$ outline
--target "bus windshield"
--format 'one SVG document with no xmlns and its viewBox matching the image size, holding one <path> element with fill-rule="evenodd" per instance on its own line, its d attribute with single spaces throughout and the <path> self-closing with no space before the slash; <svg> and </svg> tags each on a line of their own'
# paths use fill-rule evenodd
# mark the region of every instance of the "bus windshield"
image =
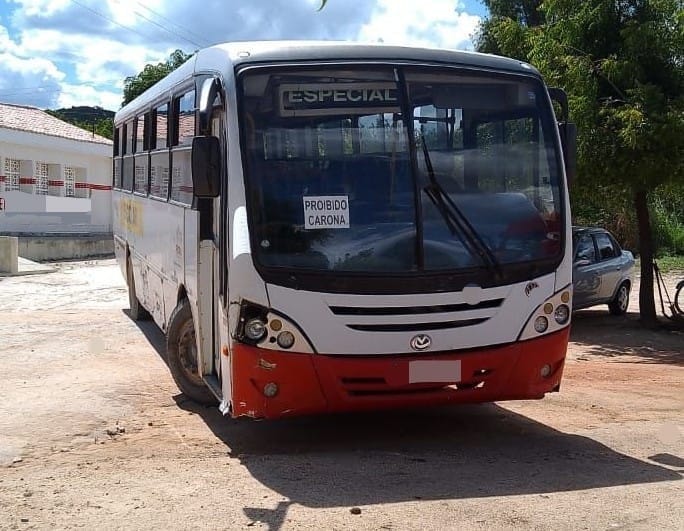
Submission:
<svg viewBox="0 0 684 531">
<path fill-rule="evenodd" d="M 255 259 L 263 267 L 339 272 L 400 273 L 455 271 L 477 268 L 502 269 L 520 263 L 560 260 L 562 227 L 561 174 L 552 111 L 541 81 L 531 77 L 466 72 L 437 67 L 365 68 L 338 67 L 317 70 L 294 67 L 244 73 L 241 77 L 242 114 L 246 151 L 246 184 Z"/>
</svg>

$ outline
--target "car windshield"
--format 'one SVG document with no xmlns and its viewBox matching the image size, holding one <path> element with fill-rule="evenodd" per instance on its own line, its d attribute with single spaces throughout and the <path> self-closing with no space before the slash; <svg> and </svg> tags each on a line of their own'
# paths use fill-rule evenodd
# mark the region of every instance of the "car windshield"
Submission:
<svg viewBox="0 0 684 531">
<path fill-rule="evenodd" d="M 388 273 L 426 271 L 453 271 L 542 260 L 560 256 L 561 216 L 559 174 L 551 110 L 542 84 L 535 79 L 488 74 L 465 74 L 442 68 L 404 68 L 399 77 L 395 69 L 339 69 L 311 70 L 290 68 L 243 74 L 241 87 L 246 156 L 246 184 L 255 257 L 261 266 L 325 271 Z"/>
</svg>

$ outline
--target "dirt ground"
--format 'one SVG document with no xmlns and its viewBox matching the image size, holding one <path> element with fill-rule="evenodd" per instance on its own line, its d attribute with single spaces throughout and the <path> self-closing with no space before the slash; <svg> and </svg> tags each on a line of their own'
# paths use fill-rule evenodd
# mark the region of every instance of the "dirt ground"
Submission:
<svg viewBox="0 0 684 531">
<path fill-rule="evenodd" d="M 574 315 L 572 338 L 561 392 L 539 401 L 503 403 L 432 410 L 305 418 L 283 421 L 260 422 L 222 418 L 216 409 L 200 408 L 184 400 L 175 387 L 163 359 L 163 334 L 151 323 L 136 324 L 128 318 L 125 284 L 114 260 L 61 264 L 57 273 L 0 279 L 0 529 L 86 528 L 91 529 L 418 529 L 684 529 L 684 332 L 648 331 L 638 325 L 636 313 L 615 319 L 603 308 L 582 311 Z"/>
</svg>

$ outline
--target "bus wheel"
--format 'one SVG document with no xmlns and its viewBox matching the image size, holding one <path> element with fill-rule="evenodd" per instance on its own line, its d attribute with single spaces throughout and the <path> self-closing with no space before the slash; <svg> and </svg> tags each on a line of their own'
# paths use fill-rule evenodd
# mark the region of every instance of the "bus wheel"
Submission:
<svg viewBox="0 0 684 531">
<path fill-rule="evenodd" d="M 167 335 L 167 361 L 171 374 L 179 389 L 187 396 L 194 401 L 206 405 L 216 405 L 218 401 L 203 382 L 198 369 L 197 360 L 197 348 L 195 331 L 190 306 L 188 300 L 184 298 L 174 310 L 170 318 Z"/>
<path fill-rule="evenodd" d="M 135 321 L 150 319 L 150 314 L 142 305 L 137 297 L 135 286 L 133 270 L 131 259 L 129 257 L 127 261 L 126 273 L 128 286 L 129 308 L 130 317 Z"/>
</svg>

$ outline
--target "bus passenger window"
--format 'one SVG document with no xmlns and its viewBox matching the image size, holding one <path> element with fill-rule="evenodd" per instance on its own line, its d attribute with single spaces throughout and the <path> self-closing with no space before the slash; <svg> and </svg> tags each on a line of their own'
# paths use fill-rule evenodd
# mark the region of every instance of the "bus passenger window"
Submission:
<svg viewBox="0 0 684 531">
<path fill-rule="evenodd" d="M 177 109 L 175 122 L 176 128 L 176 132 L 174 145 L 184 146 L 185 145 L 190 145 L 195 134 L 195 91 L 191 90 L 176 100 L 176 109 Z"/>
<path fill-rule="evenodd" d="M 136 119 L 137 128 L 136 137 L 136 151 L 134 167 L 134 191 L 143 194 L 147 194 L 148 182 L 148 157 L 145 151 L 147 134 L 147 122 L 148 115 L 144 115 Z"/>
<path fill-rule="evenodd" d="M 150 149 L 162 149 L 168 147 L 168 103 L 155 108 L 156 125 L 155 130 L 156 132 L 154 142 Z"/>
<path fill-rule="evenodd" d="M 135 130 L 134 121 L 132 120 L 125 124 L 124 129 L 124 155 L 122 173 L 122 188 L 128 191 L 133 190 L 134 174 L 134 164 L 133 151 L 135 139 Z"/>
<path fill-rule="evenodd" d="M 146 120 L 144 116 L 141 116 L 136 119 L 135 152 L 136 153 L 140 153 L 144 151 L 145 129 L 146 129 L 145 124 Z"/>
<path fill-rule="evenodd" d="M 168 197 L 168 189 L 170 166 L 169 168 L 168 142 L 168 127 L 169 105 L 170 104 L 166 103 L 157 107 L 154 112 L 155 125 L 151 143 L 152 152 L 150 156 L 150 195 L 158 198 L 165 199 Z"/>
<path fill-rule="evenodd" d="M 122 161 L 120 155 L 121 152 L 120 147 L 121 138 L 122 136 L 121 127 L 117 127 L 114 131 L 113 154 L 113 188 L 117 189 L 121 189 L 121 165 Z"/>
<path fill-rule="evenodd" d="M 191 168 L 191 150 L 192 140 L 195 134 L 195 91 L 191 90 L 174 100 L 174 146 L 172 150 L 172 160 L 171 199 L 187 205 L 192 205 L 193 195 Z"/>
</svg>

